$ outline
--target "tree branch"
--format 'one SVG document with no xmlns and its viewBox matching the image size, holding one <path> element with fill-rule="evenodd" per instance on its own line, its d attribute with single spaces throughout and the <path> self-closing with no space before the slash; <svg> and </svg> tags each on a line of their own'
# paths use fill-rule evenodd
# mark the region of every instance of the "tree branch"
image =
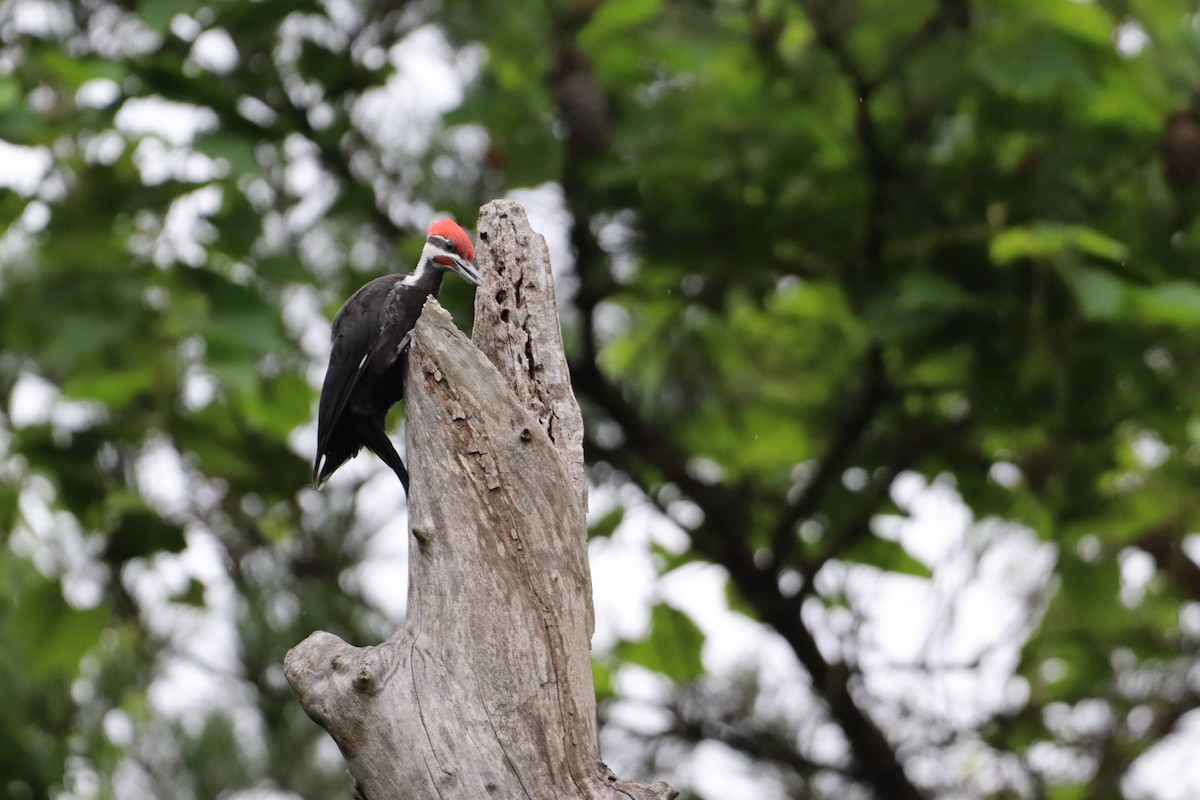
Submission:
<svg viewBox="0 0 1200 800">
<path fill-rule="evenodd" d="M 921 800 L 924 796 L 909 779 L 889 741 L 851 694 L 849 671 L 841 664 L 831 664 L 820 652 L 813 633 L 801 618 L 802 595 L 785 596 L 780 590 L 776 568 L 758 565 L 746 536 L 751 524 L 746 514 L 751 504 L 727 487 L 705 485 L 691 476 L 673 443 L 643 423 L 598 371 L 584 366 L 576 374 L 577 387 L 595 401 L 624 429 L 626 438 L 623 448 L 602 451 L 619 465 L 627 465 L 632 473 L 639 464 L 658 469 L 704 511 L 705 521 L 691 533 L 695 550 L 707 559 L 725 567 L 737 592 L 753 607 L 761 619 L 783 637 L 811 677 L 814 691 L 826 701 L 832 718 L 840 725 L 850 744 L 858 774 L 882 798 L 897 800 Z"/>
<path fill-rule="evenodd" d="M 849 454 L 869 428 L 883 404 L 888 392 L 885 378 L 881 346 L 873 345 L 868 352 L 864 378 L 857 402 L 834 433 L 826 451 L 819 461 L 816 469 L 800 495 L 788 507 L 777 523 L 772 536 L 772 550 L 777 563 L 782 565 L 787 563 L 795 546 L 795 526 L 816 512 L 824 498 L 825 489 L 843 467 Z"/>
<path fill-rule="evenodd" d="M 783 636 L 813 679 L 815 689 L 828 703 L 831 713 L 847 735 L 863 780 L 874 788 L 880 797 L 913 800 L 923 797 L 908 778 L 888 740 L 851 695 L 846 670 L 831 666 L 820 652 L 811 631 L 801 621 L 799 597 L 785 598 L 779 590 L 777 570 L 758 567 L 746 534 L 752 529 L 750 512 L 754 502 L 746 488 L 704 483 L 689 472 L 687 455 L 660 430 L 648 424 L 599 370 L 593 320 L 596 307 L 609 291 L 610 280 L 604 268 L 604 255 L 590 228 L 592 201 L 584 175 L 591 152 L 560 97 L 560 108 L 568 129 L 563 176 L 564 195 L 574 217 L 572 236 L 580 285 L 577 301 L 582 317 L 582 356 L 571 368 L 577 391 L 588 397 L 625 432 L 624 450 L 608 453 L 616 462 L 638 464 L 657 470 L 702 509 L 706 521 L 692 533 L 696 550 L 706 558 L 727 568 L 736 589 L 756 610 L 761 618 Z M 826 25 L 826 43 L 863 98 L 857 110 L 857 124 L 871 189 L 867 212 L 866 261 L 873 268 L 882 264 L 882 186 L 888 169 L 875 124 L 865 107 L 871 89 L 844 45 Z M 558 25 L 556 47 L 564 53 L 570 50 L 571 25 Z M 848 424 L 846 438 L 856 440 L 861 433 Z M 587 66 L 576 64 L 579 73 Z"/>
<path fill-rule="evenodd" d="M 818 45 L 829 53 L 849 83 L 855 99 L 855 128 L 863 161 L 864 173 L 867 184 L 867 197 L 863 221 L 864 228 L 863 253 L 866 268 L 872 273 L 877 273 L 883 266 L 884 243 L 883 218 L 886 206 L 884 189 L 891 169 L 888 155 L 883 147 L 878 127 L 869 110 L 876 85 L 866 74 L 851 52 L 843 37 L 827 16 L 821 0 L 801 0 L 800 4 L 812 24 Z M 856 270 L 847 276 L 853 299 L 861 299 L 862 275 Z"/>
</svg>

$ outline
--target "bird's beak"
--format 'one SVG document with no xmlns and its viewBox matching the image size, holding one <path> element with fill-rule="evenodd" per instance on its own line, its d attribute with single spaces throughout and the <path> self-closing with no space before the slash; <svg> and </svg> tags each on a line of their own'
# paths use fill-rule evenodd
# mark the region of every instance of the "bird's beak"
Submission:
<svg viewBox="0 0 1200 800">
<path fill-rule="evenodd" d="M 473 262 L 457 257 L 451 257 L 447 260 L 449 269 L 457 274 L 469 283 L 476 286 L 480 285 L 482 278 L 481 274 Z"/>
</svg>

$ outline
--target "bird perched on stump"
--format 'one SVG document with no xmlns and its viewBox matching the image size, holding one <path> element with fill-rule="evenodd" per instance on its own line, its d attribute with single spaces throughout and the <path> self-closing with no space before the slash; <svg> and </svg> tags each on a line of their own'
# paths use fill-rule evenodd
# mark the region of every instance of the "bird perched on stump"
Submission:
<svg viewBox="0 0 1200 800">
<path fill-rule="evenodd" d="M 416 269 L 410 274 L 392 274 L 370 281 L 349 298 L 336 315 L 332 324 L 330 360 L 321 393 L 318 417 L 318 444 L 313 473 L 314 485 L 319 489 L 336 470 L 366 446 L 393 470 L 408 492 L 408 472 L 385 431 L 385 418 L 389 408 L 404 397 L 404 352 L 427 297 L 438 295 L 445 271 L 451 270 L 473 285 L 478 285 L 481 277 L 474 263 L 474 249 L 468 234 L 451 219 L 442 219 L 432 223 Z"/>
</svg>

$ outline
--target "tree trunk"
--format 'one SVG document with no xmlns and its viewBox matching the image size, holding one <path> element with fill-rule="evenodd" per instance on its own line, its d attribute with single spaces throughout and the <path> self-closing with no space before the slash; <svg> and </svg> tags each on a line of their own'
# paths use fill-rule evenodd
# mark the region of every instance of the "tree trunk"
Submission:
<svg viewBox="0 0 1200 800">
<path fill-rule="evenodd" d="M 664 783 L 649 785 L 617 780 L 599 758 L 590 652 L 593 621 L 585 519 L 587 490 L 582 461 L 582 422 L 570 386 L 560 335 L 547 248 L 516 203 L 501 201 L 485 205 L 480 217 L 478 259 L 485 282 L 477 289 L 473 345 L 434 299 L 429 301 L 414 331 L 406 381 L 407 453 L 411 476 L 408 618 L 384 644 L 357 648 L 326 632 L 316 632 L 287 654 L 284 669 L 306 712 L 330 733 L 345 756 L 358 794 L 367 800 L 516 798 L 669 800 L 677 794 Z"/>
</svg>

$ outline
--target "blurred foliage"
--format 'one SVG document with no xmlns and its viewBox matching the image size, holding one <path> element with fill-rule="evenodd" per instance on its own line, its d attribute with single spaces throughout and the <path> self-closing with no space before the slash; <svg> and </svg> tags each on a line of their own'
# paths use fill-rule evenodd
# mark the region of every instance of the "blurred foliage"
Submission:
<svg viewBox="0 0 1200 800">
<path fill-rule="evenodd" d="M 673 604 L 655 599 L 644 634 L 597 658 L 597 692 L 616 732 L 623 673 L 650 672 L 673 688 L 645 767 L 661 776 L 701 742 L 717 742 L 774 775 L 781 796 L 1118 797 L 1139 757 L 1167 739 L 1195 703 L 1200 581 L 1196 558 L 1200 464 L 1200 9 L 1194 1 L 558 0 L 531 6 L 482 2 L 8 0 L 0 15 L 0 483 L 0 681 L 9 705 L 0 728 L 0 795 L 15 797 L 230 797 L 252 787 L 314 798 L 348 793 L 336 751 L 293 701 L 279 666 L 286 649 L 320 627 L 362 644 L 382 638 L 396 621 L 363 597 L 361 566 L 381 525 L 365 466 L 319 496 L 304 487 L 322 342 L 312 328 L 368 277 L 406 267 L 435 208 L 470 222 L 479 203 L 518 188 L 555 185 L 572 221 L 575 294 L 561 293 L 595 484 L 631 487 L 688 534 L 689 547 L 654 549 L 662 573 L 701 561 L 722 566 L 731 607 L 774 632 L 812 680 L 806 719 L 840 730 L 832 755 L 819 728 L 786 716 L 759 684 L 706 675 L 704 628 Z M 946 573 L 882 527 L 909 510 L 894 488 L 905 474 L 952 487 L 976 523 L 963 546 L 986 562 L 986 520 L 1029 531 L 1053 553 L 1051 572 L 1015 603 L 1005 695 L 966 723 L 882 693 L 860 652 L 862 603 L 839 573 L 937 583 Z M 621 503 L 594 520 L 593 537 L 618 537 L 631 516 Z M 443 299 L 466 320 L 469 293 L 449 285 Z M 170 693 L 200 686 L 200 696 L 174 702 Z"/>
</svg>

